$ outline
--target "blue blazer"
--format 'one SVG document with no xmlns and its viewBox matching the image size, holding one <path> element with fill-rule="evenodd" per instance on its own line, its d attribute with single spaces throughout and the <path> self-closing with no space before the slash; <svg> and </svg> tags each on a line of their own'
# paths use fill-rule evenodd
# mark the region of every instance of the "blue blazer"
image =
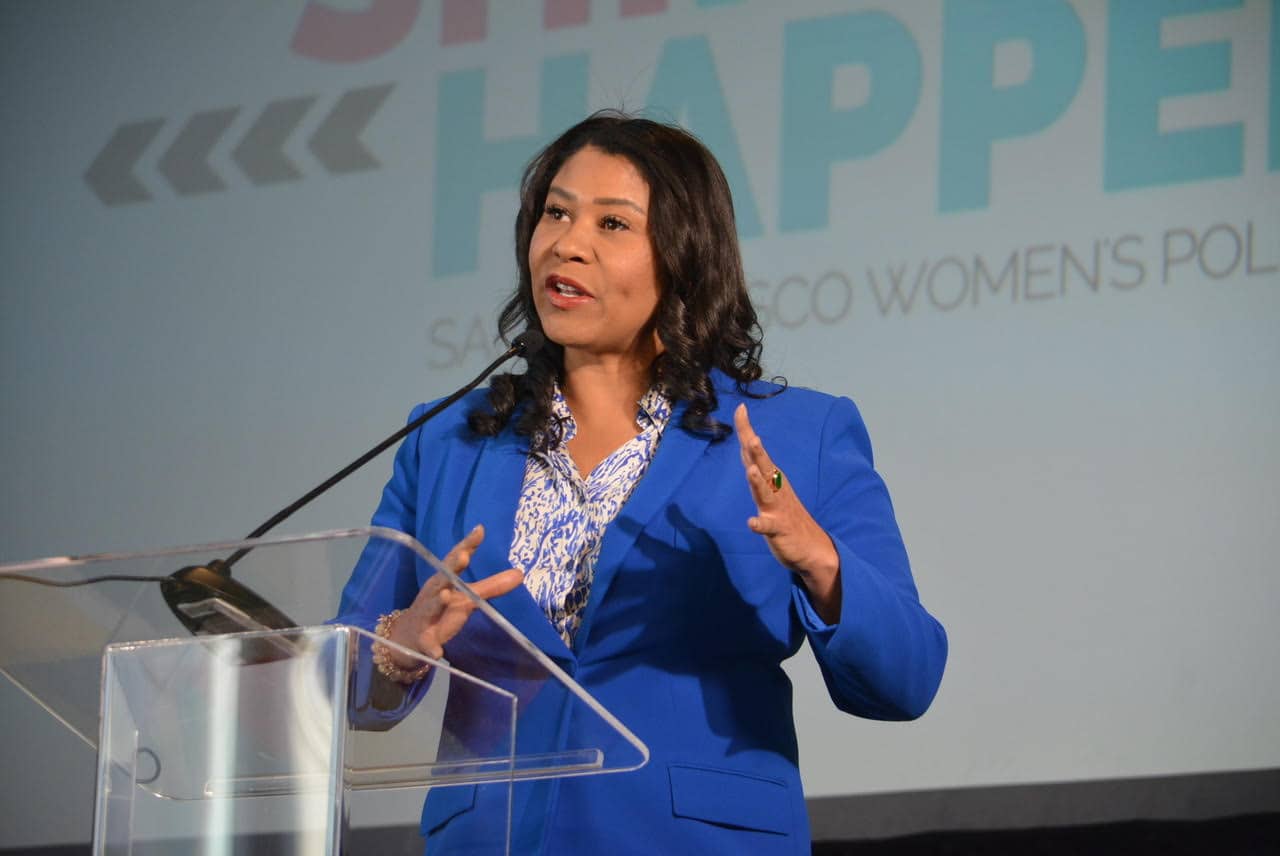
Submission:
<svg viewBox="0 0 1280 856">
<path fill-rule="evenodd" d="M 796 387 L 760 400 L 744 396 L 727 377 L 713 372 L 719 405 L 713 417 L 730 427 L 735 407 L 745 400 L 756 431 L 808 509 L 831 536 L 840 557 L 842 611 L 838 625 L 826 626 L 814 613 L 803 589 L 745 523 L 755 512 L 733 435 L 718 441 L 682 429 L 683 405 L 677 406 L 648 470 L 604 537 L 581 627 L 570 650 L 523 586 L 490 602 L 559 664 L 650 747 L 650 762 L 633 772 L 516 785 L 512 815 L 514 852 L 809 854 L 808 819 L 799 776 L 791 687 L 781 665 L 808 637 L 834 704 L 843 711 L 876 720 L 912 719 L 926 711 L 939 685 L 948 649 L 944 629 L 920 604 L 887 491 L 873 467 L 869 438 L 853 402 Z M 412 534 L 439 556 L 480 522 L 488 534 L 463 577 L 473 580 L 507 568 L 514 518 L 523 482 L 528 441 L 508 429 L 494 439 L 473 436 L 465 415 L 484 400 L 477 392 L 405 439 L 372 523 Z M 434 790 L 421 819 L 430 852 L 453 852 L 449 844 L 473 835 L 484 816 L 485 787 L 462 786 Z M 424 570 L 406 569 L 396 585 L 371 587 L 358 566 L 343 595 L 343 619 L 366 624 L 384 612 L 407 605 L 424 581 Z M 773 393 L 778 388 L 758 383 L 752 392 Z"/>
</svg>

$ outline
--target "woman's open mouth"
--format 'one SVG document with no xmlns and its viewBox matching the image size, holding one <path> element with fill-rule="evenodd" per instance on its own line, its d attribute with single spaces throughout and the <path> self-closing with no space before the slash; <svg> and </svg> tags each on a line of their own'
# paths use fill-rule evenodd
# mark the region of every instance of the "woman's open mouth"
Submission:
<svg viewBox="0 0 1280 856">
<path fill-rule="evenodd" d="M 580 284 L 569 278 L 556 275 L 551 275 L 545 281 L 545 287 L 553 306 L 563 309 L 573 308 L 594 299 L 592 295 Z"/>
</svg>

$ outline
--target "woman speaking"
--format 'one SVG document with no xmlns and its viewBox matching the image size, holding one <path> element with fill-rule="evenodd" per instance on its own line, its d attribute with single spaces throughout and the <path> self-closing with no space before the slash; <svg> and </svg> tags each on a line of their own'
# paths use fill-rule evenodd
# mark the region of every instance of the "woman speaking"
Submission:
<svg viewBox="0 0 1280 856">
<path fill-rule="evenodd" d="M 521 849 L 549 853 L 810 853 L 789 681 L 780 665 L 808 638 L 836 707 L 860 717 L 909 720 L 924 713 L 939 686 L 946 655 L 946 633 L 919 601 L 887 491 L 872 465 L 870 439 L 850 400 L 761 381 L 761 333 L 747 293 L 728 183 L 711 153 L 679 127 L 603 112 L 569 129 L 532 160 L 523 177 L 515 232 L 519 282 L 498 321 L 504 339 L 531 328 L 547 338 L 520 375 L 503 375 L 406 439 L 372 523 L 412 533 L 457 572 L 475 565 L 474 591 L 503 613 L 537 610 L 547 621 L 546 636 L 582 686 L 622 719 L 651 749 L 650 763 L 628 774 L 562 780 L 545 812 L 513 815 Z M 437 578 L 405 580 L 406 602 L 359 605 L 362 613 L 382 614 L 379 635 L 435 657 L 468 614 L 469 602 Z M 430 853 L 466 836 L 482 814 L 427 801 L 423 823 Z M 421 676 L 386 647 L 380 660 L 383 676 L 408 684 Z M 358 567 L 344 594 L 344 609 L 364 587 Z"/>
</svg>

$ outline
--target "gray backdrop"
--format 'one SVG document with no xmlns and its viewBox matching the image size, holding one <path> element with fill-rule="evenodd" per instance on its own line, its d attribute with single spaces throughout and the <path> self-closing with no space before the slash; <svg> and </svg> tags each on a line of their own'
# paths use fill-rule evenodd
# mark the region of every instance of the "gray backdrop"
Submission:
<svg viewBox="0 0 1280 856">
<path fill-rule="evenodd" d="M 0 403 L 1 559 L 235 538 L 399 424 L 414 402 L 444 394 L 476 372 L 492 352 L 494 310 L 513 282 L 510 236 L 519 168 L 540 143 L 595 107 L 623 107 L 685 122 L 717 151 L 734 186 L 752 291 L 766 328 L 766 364 L 795 383 L 853 396 L 864 412 L 907 539 L 923 599 L 948 627 L 953 649 L 942 691 L 930 715 L 912 725 L 857 722 L 833 710 L 807 651 L 792 662 L 806 786 L 817 797 L 1280 767 L 1280 680 L 1274 668 L 1280 461 L 1280 335 L 1280 2 L 1261 0 L 770 2 L 742 0 L 313 0 L 309 3 L 11 0 L 0 7 Z M 4 685 L 0 847 L 88 838 L 92 760 L 20 693 Z M 287 524 L 295 533 L 366 522 L 391 462 L 383 459 Z"/>
</svg>

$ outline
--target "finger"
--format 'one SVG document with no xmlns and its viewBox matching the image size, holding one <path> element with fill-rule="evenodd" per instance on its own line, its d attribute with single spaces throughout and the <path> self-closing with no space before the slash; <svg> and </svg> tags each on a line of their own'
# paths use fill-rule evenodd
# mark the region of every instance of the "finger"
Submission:
<svg viewBox="0 0 1280 856">
<path fill-rule="evenodd" d="M 758 438 L 750 421 L 748 412 L 745 404 L 739 404 L 734 413 L 734 420 L 741 459 L 744 467 L 749 466 L 752 460 L 749 450 L 751 443 Z"/>
<path fill-rule="evenodd" d="M 748 528 L 760 535 L 770 538 L 778 536 L 781 532 L 781 527 L 778 521 L 774 518 L 764 515 L 758 515 L 748 519 Z"/>
<path fill-rule="evenodd" d="M 432 623 L 430 633 L 436 641 L 443 643 L 453 636 L 475 609 L 475 602 L 465 593 L 452 588 L 442 591 L 436 601 L 439 610 Z"/>
<path fill-rule="evenodd" d="M 448 643 L 462 630 L 471 614 L 472 609 L 457 608 L 443 614 L 441 618 L 433 627 L 423 640 L 423 648 L 432 656 L 438 658 L 444 656 L 444 645 Z"/>
<path fill-rule="evenodd" d="M 763 442 L 759 436 L 755 434 L 748 448 L 748 452 L 751 458 L 751 462 L 755 464 L 760 469 L 762 473 L 771 474 L 777 468 L 764 446 Z"/>
<path fill-rule="evenodd" d="M 745 472 L 750 492 L 757 508 L 762 510 L 767 505 L 771 504 L 774 497 L 765 477 L 756 464 L 750 464 Z"/>
<path fill-rule="evenodd" d="M 524 578 L 522 572 L 516 569 L 509 569 L 481 579 L 468 585 L 473 593 L 484 599 L 489 599 L 509 593 L 523 583 Z"/>
<path fill-rule="evenodd" d="M 429 643 L 443 645 L 456 636 L 462 629 L 476 608 L 477 602 L 465 593 L 454 589 L 449 589 L 441 593 L 440 599 L 443 609 L 427 634 Z"/>
<path fill-rule="evenodd" d="M 434 659 L 441 659 L 444 655 L 444 651 L 441 643 L 437 640 L 435 627 L 422 633 L 417 640 L 416 649 L 423 654 Z"/>
<path fill-rule="evenodd" d="M 437 572 L 430 577 L 422 586 L 415 598 L 414 607 L 424 607 L 432 603 L 442 589 L 450 585 L 450 581 L 444 574 Z"/>
<path fill-rule="evenodd" d="M 419 614 L 425 623 L 429 623 L 437 619 L 446 607 L 446 601 L 441 598 L 451 590 L 449 582 L 443 575 L 439 575 L 440 579 L 444 581 L 444 585 L 437 587 L 434 591 L 427 593 L 425 586 L 414 605 L 419 607 Z"/>
<path fill-rule="evenodd" d="M 466 569 L 474 552 L 482 542 L 484 537 L 484 531 L 482 525 L 477 525 L 460 541 L 455 545 L 443 559 L 443 564 L 451 571 L 456 574 Z"/>
<path fill-rule="evenodd" d="M 751 424 L 745 404 L 740 404 L 734 414 L 736 428 L 739 435 L 739 444 L 744 466 L 754 463 L 765 473 L 772 473 L 775 465 L 764 446 L 763 442 Z"/>
</svg>

